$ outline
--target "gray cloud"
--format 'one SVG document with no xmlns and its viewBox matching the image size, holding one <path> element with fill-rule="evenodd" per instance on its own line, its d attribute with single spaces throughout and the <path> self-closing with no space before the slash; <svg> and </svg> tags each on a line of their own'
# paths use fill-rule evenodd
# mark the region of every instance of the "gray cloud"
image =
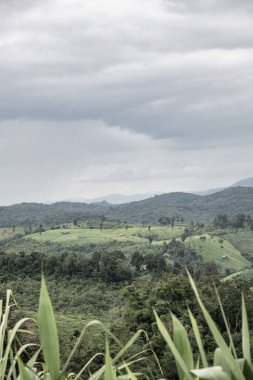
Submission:
<svg viewBox="0 0 253 380">
<path fill-rule="evenodd" d="M 251 174 L 253 128 L 252 124 L 253 72 L 253 7 L 251 1 L 213 0 L 206 2 L 199 0 L 108 0 L 104 2 L 100 0 L 54 0 L 41 2 L 8 0 L 0 3 L 1 22 L 0 27 L 0 173 L 3 180 L 1 201 L 8 200 L 8 187 L 18 181 L 21 195 L 29 197 L 37 191 L 36 199 L 54 198 L 63 183 L 66 196 L 83 193 L 85 182 L 87 192 L 100 195 L 99 181 L 107 184 L 103 191 L 114 192 L 114 185 L 122 192 L 129 180 L 128 192 L 145 191 L 159 191 L 176 189 L 187 185 L 188 178 L 192 178 L 192 187 L 198 187 L 202 179 L 214 178 L 212 164 L 216 171 L 216 186 Z M 224 169 L 217 172 L 217 158 L 223 161 Z M 240 160 L 232 166 L 234 155 Z M 17 199 L 14 190 L 11 200 Z M 206 168 L 202 167 L 203 155 Z M 225 146 L 226 158 L 222 153 Z M 150 151 L 153 159 L 150 165 Z"/>
<path fill-rule="evenodd" d="M 147 135 L 131 133 L 120 128 L 109 126 L 100 121 L 59 122 L 37 121 L 18 121 L 5 121 L 0 124 L 0 174 L 1 178 L 0 199 L 0 204 L 27 201 L 52 201 L 76 196 L 85 198 L 108 194 L 114 192 L 129 193 L 161 192 L 182 190 L 187 191 L 216 186 L 228 185 L 235 180 L 246 176 L 251 172 L 253 155 L 252 144 L 250 140 L 245 144 L 243 150 L 241 146 L 233 147 L 225 145 L 208 148 L 199 145 L 194 151 L 191 146 L 180 150 L 176 149 L 174 140 L 154 139 Z"/>
</svg>

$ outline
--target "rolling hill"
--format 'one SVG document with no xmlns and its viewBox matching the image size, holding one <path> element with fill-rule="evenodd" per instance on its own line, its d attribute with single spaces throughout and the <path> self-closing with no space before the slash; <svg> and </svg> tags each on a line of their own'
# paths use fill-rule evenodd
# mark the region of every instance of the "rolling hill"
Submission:
<svg viewBox="0 0 253 380">
<path fill-rule="evenodd" d="M 244 213 L 253 216 L 253 188 L 249 187 L 233 187 L 210 195 L 203 196 L 187 193 L 171 193 L 159 195 L 144 200 L 118 205 L 112 205 L 106 202 L 94 203 L 95 204 L 63 202 L 58 202 L 50 205 L 46 204 L 24 203 L 11 206 L 6 206 L 0 207 L 0 227 L 14 226 L 27 226 L 30 224 L 36 224 L 53 225 L 71 222 L 75 219 L 98 219 L 103 215 L 108 219 L 124 221 L 128 223 L 158 223 L 158 219 L 162 216 L 169 216 L 182 215 L 186 224 L 193 220 L 205 223 L 210 223 L 219 214 L 226 213 L 231 217 L 239 213 Z"/>
</svg>

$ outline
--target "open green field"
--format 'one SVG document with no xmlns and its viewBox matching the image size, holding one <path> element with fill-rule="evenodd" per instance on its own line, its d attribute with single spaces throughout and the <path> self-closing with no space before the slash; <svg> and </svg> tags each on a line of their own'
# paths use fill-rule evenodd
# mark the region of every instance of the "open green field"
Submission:
<svg viewBox="0 0 253 380">
<path fill-rule="evenodd" d="M 216 236 L 203 235 L 201 236 L 194 236 L 187 239 L 187 244 L 199 254 L 203 256 L 204 262 L 209 261 L 215 261 L 223 270 L 230 269 L 236 271 L 240 271 L 248 267 L 251 265 L 249 261 L 241 255 L 240 251 L 233 246 L 229 241 Z"/>
<path fill-rule="evenodd" d="M 226 239 L 232 243 L 242 254 L 247 254 L 252 257 L 253 257 L 253 231 L 249 230 L 239 230 L 237 231 L 232 231 L 223 235 Z"/>
<path fill-rule="evenodd" d="M 180 237 L 184 231 L 184 227 L 180 226 L 170 227 L 151 227 L 149 232 L 148 227 L 138 226 L 132 226 L 127 229 L 125 228 L 97 229 L 77 228 L 73 228 L 52 230 L 48 230 L 40 234 L 36 233 L 29 235 L 24 238 L 34 239 L 40 242 L 44 242 L 48 241 L 54 243 L 61 243 L 65 245 L 83 245 L 92 243 L 95 244 L 100 244 L 113 242 L 126 242 L 130 241 L 135 244 L 145 244 L 150 243 L 148 239 L 150 235 L 154 236 L 153 244 L 160 242 L 167 241 L 173 238 Z"/>
</svg>

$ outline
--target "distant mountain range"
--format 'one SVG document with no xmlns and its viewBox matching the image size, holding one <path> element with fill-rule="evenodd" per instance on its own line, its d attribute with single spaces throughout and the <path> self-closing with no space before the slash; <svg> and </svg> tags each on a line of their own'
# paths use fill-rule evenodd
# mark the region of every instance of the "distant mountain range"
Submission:
<svg viewBox="0 0 253 380">
<path fill-rule="evenodd" d="M 201 192 L 196 192 L 196 194 L 201 195 L 208 195 L 216 193 L 225 189 L 227 189 L 233 187 L 253 187 L 253 177 L 245 179 L 244 179 L 237 182 L 227 187 L 220 188 L 216 188 Z"/>
<path fill-rule="evenodd" d="M 151 197 L 155 195 L 154 193 L 148 193 L 144 194 L 125 195 L 121 194 L 113 194 L 105 196 L 103 196 L 91 199 L 87 198 L 69 198 L 64 201 L 71 202 L 77 202 L 88 203 L 88 204 L 101 202 L 105 201 L 111 204 L 119 204 L 126 203 L 143 200 Z"/>
<path fill-rule="evenodd" d="M 193 220 L 205 223 L 210 223 L 219 214 L 226 213 L 231 217 L 239 213 L 244 213 L 253 216 L 253 187 L 242 187 L 238 186 L 229 188 L 209 195 L 201 195 L 179 192 L 157 195 L 147 199 L 118 205 L 113 205 L 106 202 L 99 202 L 91 204 L 76 202 L 59 202 L 51 204 L 25 203 L 9 206 L 0 207 L 0 227 L 41 224 L 49 226 L 62 224 L 71 222 L 75 219 L 79 220 L 84 219 L 100 219 L 102 215 L 111 220 L 118 220 L 129 223 L 158 223 L 158 219 L 162 216 L 170 216 L 181 215 L 187 224 Z"/>
<path fill-rule="evenodd" d="M 147 199 L 153 196 L 162 194 L 161 193 L 149 193 L 129 195 L 119 194 L 113 194 L 90 199 L 88 198 L 68 198 L 63 201 L 70 202 L 77 202 L 86 203 L 90 204 L 104 201 L 113 204 L 121 204 L 133 202 Z M 210 189 L 205 191 L 197 191 L 192 193 L 199 195 L 210 195 L 228 188 L 241 186 L 242 187 L 253 187 L 253 177 L 251 178 L 244 179 L 231 185 L 227 187 Z"/>
</svg>

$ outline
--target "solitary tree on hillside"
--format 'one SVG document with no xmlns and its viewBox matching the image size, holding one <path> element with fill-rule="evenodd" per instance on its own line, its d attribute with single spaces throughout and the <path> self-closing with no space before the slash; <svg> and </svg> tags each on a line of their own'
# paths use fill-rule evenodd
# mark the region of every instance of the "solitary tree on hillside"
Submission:
<svg viewBox="0 0 253 380">
<path fill-rule="evenodd" d="M 104 229 L 103 228 L 103 225 L 106 220 L 106 217 L 103 215 L 101 215 L 100 218 L 101 223 L 100 224 L 100 230 Z"/>
<path fill-rule="evenodd" d="M 139 252 L 137 251 L 133 253 L 131 259 L 131 265 L 133 265 L 138 272 L 143 264 L 144 258 L 142 254 Z"/>
</svg>

